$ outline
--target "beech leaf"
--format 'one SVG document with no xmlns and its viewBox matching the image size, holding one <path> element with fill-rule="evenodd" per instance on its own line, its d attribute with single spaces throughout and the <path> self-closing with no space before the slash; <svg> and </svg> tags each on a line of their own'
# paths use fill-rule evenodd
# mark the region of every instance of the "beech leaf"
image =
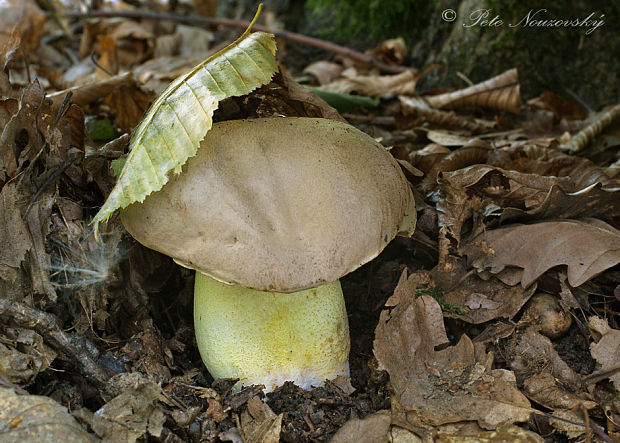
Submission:
<svg viewBox="0 0 620 443">
<path fill-rule="evenodd" d="M 135 202 L 142 202 L 148 195 L 161 189 L 169 181 L 169 173 L 173 170 L 177 175 L 188 158 L 196 154 L 201 141 L 212 126 L 212 116 L 220 101 L 228 97 L 245 95 L 268 82 L 277 70 L 275 55 L 276 45 L 272 34 L 261 32 L 249 33 L 260 12 L 260 7 L 253 21 L 241 37 L 234 42 L 173 81 L 156 100 L 135 130 L 130 143 L 130 152 L 114 187 L 103 206 L 93 219 L 96 233 L 99 223 L 108 219 L 115 210 L 126 207 Z"/>
</svg>

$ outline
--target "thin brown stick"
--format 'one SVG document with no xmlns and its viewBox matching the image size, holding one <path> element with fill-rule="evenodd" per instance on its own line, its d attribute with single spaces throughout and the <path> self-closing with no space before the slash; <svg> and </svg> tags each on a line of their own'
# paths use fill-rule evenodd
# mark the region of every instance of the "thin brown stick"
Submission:
<svg viewBox="0 0 620 443">
<path fill-rule="evenodd" d="M 160 20 L 169 20 L 182 23 L 188 23 L 198 25 L 219 25 L 246 29 L 250 23 L 246 21 L 174 14 L 137 10 L 139 11 L 113 11 L 97 10 L 85 13 L 79 12 L 71 12 L 64 14 L 68 18 L 76 18 L 80 19 L 89 18 L 121 17 L 126 18 Z M 274 34 L 276 36 L 298 43 L 319 48 L 334 53 L 349 57 L 359 62 L 372 65 L 385 72 L 397 73 L 411 70 L 415 74 L 419 71 L 411 67 L 385 64 L 373 56 L 321 39 L 287 31 L 274 30 L 258 25 L 254 25 L 253 29 Z"/>
<path fill-rule="evenodd" d="M 584 416 L 584 420 L 585 424 L 586 427 L 585 432 L 586 443 L 591 443 L 591 433 L 590 420 L 588 412 L 586 408 L 581 403 L 581 409 Z"/>
</svg>

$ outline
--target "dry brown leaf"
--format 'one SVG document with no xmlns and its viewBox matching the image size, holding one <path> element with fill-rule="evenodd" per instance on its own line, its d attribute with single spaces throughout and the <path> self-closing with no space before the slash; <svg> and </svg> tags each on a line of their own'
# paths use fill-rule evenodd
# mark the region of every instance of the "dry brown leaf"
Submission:
<svg viewBox="0 0 620 443">
<path fill-rule="evenodd" d="M 620 231 L 597 219 L 583 219 L 581 220 L 557 220 L 525 225 L 518 224 L 487 231 L 462 249 L 463 253 L 468 256 L 468 261 L 479 270 L 490 269 L 490 273 L 497 274 L 509 266 L 522 268 L 521 286 L 527 287 L 548 270 L 558 265 L 567 265 L 568 283 L 575 288 L 609 268 L 620 262 Z M 484 241 L 488 249 L 484 252 L 479 248 L 480 241 Z"/>
<path fill-rule="evenodd" d="M 427 173 L 425 178 L 421 184 L 422 190 L 426 192 L 430 191 L 437 186 L 438 174 L 458 170 L 479 163 L 486 163 L 488 152 L 492 149 L 491 145 L 479 139 L 474 139 L 470 145 L 461 148 L 454 151 L 442 151 L 435 149 L 427 154 L 421 153 L 412 155 L 412 164 L 417 167 L 419 161 L 427 169 L 419 168 Z M 431 168 L 427 167 L 428 163 L 431 163 Z M 439 145 L 429 145 L 433 147 Z"/>
<path fill-rule="evenodd" d="M 519 378 L 524 379 L 528 378 L 533 375 L 547 370 L 551 375 L 570 388 L 575 391 L 580 391 L 582 386 L 582 381 L 580 376 L 563 361 L 555 349 L 551 341 L 546 337 L 537 332 L 535 328 L 531 327 L 521 332 L 507 341 L 505 352 L 509 359 L 508 363 L 511 369 L 516 373 Z"/>
<path fill-rule="evenodd" d="M 0 336 L 0 340 L 9 346 L 0 343 L 0 371 L 7 380 L 14 383 L 18 383 L 27 384 L 31 383 L 38 374 L 47 370 L 52 362 L 56 357 L 56 353 L 43 342 L 43 337 L 32 330 L 19 328 L 13 328 L 7 331 L 7 336 Z"/>
<path fill-rule="evenodd" d="M 178 56 L 192 66 L 209 57 L 211 51 L 210 47 L 214 36 L 210 31 L 192 26 L 187 26 L 178 24 L 173 34 L 165 34 L 157 37 L 153 54 L 153 58 L 146 63 L 153 63 L 153 60 L 158 58 Z M 155 75 L 161 75 L 170 70 L 170 66 L 166 66 Z M 142 66 L 136 69 L 144 69 Z"/>
<path fill-rule="evenodd" d="M 590 350 L 592 355 L 601 366 L 601 371 L 611 370 L 615 368 L 616 370 L 610 372 L 609 377 L 613 384 L 616 390 L 620 392 L 620 370 L 617 369 L 620 365 L 620 330 L 614 329 L 609 326 L 606 320 L 598 317 L 590 317 L 588 324 L 590 329 L 601 335 L 601 337 L 597 342 L 590 345 Z"/>
<path fill-rule="evenodd" d="M 44 95 L 39 83 L 35 81 L 23 89 L 20 97 L 18 110 L 1 130 L 0 141 L 0 154 L 4 168 L 3 172 L 10 177 L 14 177 L 21 170 L 24 163 L 33 161 L 40 154 L 43 143 L 39 128 L 49 128 L 53 121 L 52 112 L 47 103 L 44 102 Z M 36 120 L 37 124 L 33 124 Z"/>
<path fill-rule="evenodd" d="M 149 105 L 154 98 L 152 93 L 147 92 L 136 84 L 126 86 L 121 86 L 112 92 L 104 98 L 104 102 L 110 107 L 111 112 L 119 126 L 122 132 L 131 133 L 140 121 Z"/>
<path fill-rule="evenodd" d="M 376 58 L 387 64 L 397 65 L 401 65 L 404 60 L 407 49 L 404 39 L 401 37 L 389 39 L 382 42 L 370 52 Z"/>
<path fill-rule="evenodd" d="M 175 35 L 180 35 L 179 50 L 179 56 L 188 59 L 194 59 L 196 64 L 205 59 L 212 53 L 211 44 L 214 38 L 213 32 L 194 26 L 177 25 L 175 32 Z"/>
<path fill-rule="evenodd" d="M 42 194 L 38 200 L 31 205 L 30 210 L 25 217 L 28 228 L 32 241 L 32 247 L 27 256 L 32 288 L 35 293 L 47 295 L 50 301 L 56 301 L 57 295 L 55 290 L 50 280 L 50 276 L 48 271 L 50 266 L 50 257 L 45 248 L 46 243 L 46 239 L 51 227 L 49 222 L 51 215 L 52 207 L 55 201 L 54 189 L 50 189 Z"/>
<path fill-rule="evenodd" d="M 494 431 L 488 431 L 468 432 L 465 430 L 457 433 L 448 431 L 441 428 L 437 431 L 437 437 L 434 441 L 437 443 L 495 443 L 502 442 L 525 443 L 544 443 L 544 439 L 535 433 L 511 424 L 497 426 L 499 427 Z"/>
<path fill-rule="evenodd" d="M 474 324 L 484 323 L 497 318 L 512 319 L 533 294 L 536 287 L 529 288 L 525 290 L 519 286 L 510 286 L 503 283 L 494 277 L 484 280 L 475 275 L 468 275 L 464 265 L 458 260 L 451 260 L 449 268 L 445 269 L 438 267 L 430 271 L 417 271 L 412 275 L 425 288 L 419 288 L 417 293 L 428 293 L 433 294 L 437 288 L 444 304 L 444 316 L 455 318 Z"/>
<path fill-rule="evenodd" d="M 424 97 L 427 103 L 434 108 L 442 108 L 447 107 L 451 108 L 468 106 L 475 107 L 484 107 L 488 108 L 508 111 L 515 114 L 519 114 L 521 104 L 520 87 L 517 69 L 511 69 L 495 77 L 467 88 L 444 94 Z"/>
<path fill-rule="evenodd" d="M 420 185 L 422 189 L 428 192 L 435 187 L 434 175 L 441 189 L 436 206 L 441 230 L 440 243 L 440 256 L 444 257 L 455 246 L 460 246 L 463 224 L 472 218 L 473 224 L 469 234 L 471 238 L 479 234 L 488 227 L 488 222 L 527 221 L 554 218 L 572 218 L 602 215 L 613 217 L 620 215 L 620 206 L 616 204 L 618 188 L 604 188 L 599 182 L 573 193 L 576 187 L 571 177 L 546 176 L 535 173 L 525 173 L 479 164 L 449 172 L 440 172 L 473 163 L 482 163 L 487 151 L 475 147 L 459 149 L 435 164 Z M 502 281 L 509 282 L 502 277 Z"/>
<path fill-rule="evenodd" d="M 515 207 L 507 207 L 500 214 L 499 222 L 538 220 L 556 218 L 573 218 L 599 216 L 612 218 L 620 215 L 620 206 L 615 203 L 620 197 L 619 188 L 613 189 L 606 189 L 599 182 L 576 192 L 568 192 L 564 190 L 562 184 L 553 184 L 542 200 L 538 205 L 525 210 Z"/>
<path fill-rule="evenodd" d="M 241 416 L 241 433 L 244 443 L 278 443 L 282 424 L 283 414 L 276 415 L 264 401 L 260 400 L 257 396 L 252 396 L 247 403 L 247 411 L 244 411 Z"/>
<path fill-rule="evenodd" d="M 427 296 L 416 297 L 415 292 L 418 285 L 418 276 L 406 277 L 405 272 L 386 306 L 394 308 L 382 312 L 375 334 L 374 353 L 381 367 L 389 373 L 397 402 L 404 409 L 418 416 L 422 422 L 433 425 L 472 420 L 477 421 L 483 428 L 494 429 L 499 423 L 525 421 L 529 418 L 529 402 L 516 388 L 513 376 L 510 382 L 509 371 L 488 371 L 483 364 L 476 361 L 472 341 L 463 334 L 457 344 L 450 347 L 443 323 L 441 308 L 434 298 Z"/>
<path fill-rule="evenodd" d="M 26 252 L 32 248 L 32 243 L 25 224 L 22 218 L 21 211 L 17 210 L 18 204 L 22 205 L 27 198 L 25 194 L 19 192 L 17 184 L 13 182 L 5 185 L 0 193 L 0 226 L 4 226 L 4 231 L 2 236 L 0 236 L 0 279 L 14 282 L 17 276 L 17 271 L 25 257 Z"/>
<path fill-rule="evenodd" d="M 324 85 L 329 83 L 333 81 L 338 78 L 344 69 L 342 65 L 336 63 L 325 61 L 318 61 L 312 63 L 304 68 L 303 72 L 309 74 L 313 75 L 318 81 L 320 85 Z"/>
<path fill-rule="evenodd" d="M 388 432 L 390 428 L 391 420 L 389 413 L 386 411 L 379 411 L 362 419 L 353 418 L 346 422 L 334 435 L 331 439 L 329 443 L 347 443 L 351 442 L 364 443 L 384 443 L 388 442 Z"/>
<path fill-rule="evenodd" d="M 589 161 L 535 146 L 514 147 L 492 150 L 477 142 L 453 152 L 437 162 L 428 170 L 421 167 L 427 174 L 420 187 L 427 192 L 435 188 L 438 178 L 442 193 L 437 205 L 442 215 L 441 223 L 458 242 L 462 225 L 465 220 L 475 214 L 493 215 L 503 222 L 510 220 L 522 221 L 552 218 L 572 218 L 602 215 L 613 217 L 620 215 L 620 208 L 616 203 L 620 185 L 605 175 L 605 171 Z M 414 166 L 419 163 L 415 155 L 412 160 Z M 479 164 L 487 163 L 495 166 Z"/>
<path fill-rule="evenodd" d="M 552 414 L 554 418 L 550 418 L 549 422 L 553 427 L 567 436 L 571 439 L 576 439 L 584 435 L 586 431 L 586 425 L 582 415 L 580 412 L 560 409 L 555 409 Z"/>
<path fill-rule="evenodd" d="M 606 188 L 616 188 L 620 187 L 620 181 L 612 179 L 606 174 L 605 170 L 586 158 L 566 154 L 534 143 L 535 139 L 528 144 L 520 145 L 516 144 L 498 149 L 489 152 L 487 163 L 508 170 L 512 170 L 524 173 L 546 176 L 565 177 L 570 178 L 571 187 L 565 188 L 566 192 L 576 192 L 596 183 L 600 183 Z"/>
<path fill-rule="evenodd" d="M 343 394 L 348 396 L 352 394 L 356 389 L 352 386 L 351 382 L 351 378 L 349 376 L 339 375 L 334 379 L 329 381 L 330 385 L 335 386 L 338 390 L 342 391 Z"/>
<path fill-rule="evenodd" d="M 533 375 L 524 381 L 524 393 L 532 400 L 550 409 L 580 409 L 582 406 L 589 410 L 597 406 L 594 401 L 588 400 L 585 394 L 579 394 L 571 393 L 559 384 L 553 375 L 548 372 L 542 372 Z"/>
<path fill-rule="evenodd" d="M 163 411 L 158 402 L 161 397 L 161 389 L 158 384 L 137 373 L 132 374 L 121 374 L 116 381 L 110 379 L 110 384 L 120 383 L 125 387 L 124 391 L 101 407 L 92 417 L 91 427 L 100 438 L 109 441 L 120 441 L 133 442 L 146 433 L 156 437 L 160 437 L 165 417 Z M 130 384 L 122 381 L 123 377 L 130 377 Z"/>
<path fill-rule="evenodd" d="M 19 110 L 19 101 L 10 97 L 5 99 L 0 99 L 0 127 L 4 128 L 10 120 Z M 0 156 L 0 172 L 4 169 L 3 164 L 3 156 Z M 0 88 L 0 94 L 2 94 L 2 90 Z"/>
<path fill-rule="evenodd" d="M 19 90 L 11 85 L 9 74 L 9 65 L 18 52 L 21 46 L 21 38 L 20 33 L 17 27 L 14 27 L 11 33 L 3 36 L 0 46 L 0 95 L 7 99 L 11 98 L 16 99 L 19 95 Z M 5 122 L 9 120 L 4 116 L 3 116 L 0 127 L 4 127 Z M 9 116 L 16 112 L 16 110 L 9 114 Z M 1 165 L 1 157 L 0 159 L 0 167 Z"/>
<path fill-rule="evenodd" d="M 101 34 L 97 36 L 98 43 L 100 47 L 99 52 L 99 57 L 97 64 L 100 69 L 96 69 L 95 73 L 99 78 L 103 79 L 113 75 L 117 75 L 119 71 L 119 65 L 117 45 L 117 40 L 110 36 Z"/>
<path fill-rule="evenodd" d="M 192 4 L 196 10 L 199 14 L 205 17 L 214 17 L 216 13 L 218 2 L 217 0 L 192 0 Z"/>
<path fill-rule="evenodd" d="M 440 145 L 445 146 L 463 146 L 471 142 L 472 138 L 473 137 L 463 136 L 456 134 L 440 131 L 435 130 L 427 131 L 427 138 L 431 141 Z"/>
<path fill-rule="evenodd" d="M 465 130 L 476 133 L 487 132 L 498 125 L 492 121 L 474 120 L 458 115 L 453 112 L 447 112 L 434 109 L 429 107 L 422 100 L 400 95 L 399 100 L 401 103 L 401 109 L 404 116 L 409 116 L 409 120 L 405 126 L 408 128 L 416 126 L 420 126 L 424 123 L 430 123 L 437 126 Z M 411 117 L 417 117 L 417 119 L 412 119 Z"/>
<path fill-rule="evenodd" d="M 183 57 L 162 56 L 150 60 L 136 67 L 133 71 L 135 76 L 145 89 L 154 91 L 155 96 L 161 94 L 171 81 L 189 70 L 196 65 L 191 59 Z"/>
<path fill-rule="evenodd" d="M 390 443 L 422 443 L 425 441 L 407 429 L 397 426 L 392 426 L 389 431 L 388 437 Z"/>
<path fill-rule="evenodd" d="M 512 319 L 533 294 L 535 287 L 524 289 L 519 286 L 510 286 L 495 278 L 491 278 L 485 281 L 474 275 L 470 275 L 455 288 L 443 294 L 444 300 L 451 305 L 465 308 L 466 312 L 456 316 L 460 319 L 473 324 L 480 324 L 498 318 Z"/>
<path fill-rule="evenodd" d="M 34 0 L 7 0 L 0 3 L 0 28 L 2 31 L 0 34 L 0 50 L 11 40 L 11 30 L 15 27 L 19 33 L 24 51 L 28 54 L 35 50 L 39 44 L 40 40 L 43 35 L 46 16 L 44 12 L 39 8 Z"/>
<path fill-rule="evenodd" d="M 89 20 L 84 23 L 84 31 L 80 42 L 79 55 L 81 59 L 88 57 L 93 51 L 100 54 L 102 49 L 98 39 L 99 35 L 104 35 L 114 39 L 118 42 L 117 57 L 121 66 L 132 66 L 146 59 L 152 54 L 155 44 L 155 37 L 149 29 L 145 28 L 147 22 L 141 22 L 125 19 L 101 19 L 97 20 Z"/>
<path fill-rule="evenodd" d="M 411 152 L 408 157 L 408 161 L 416 168 L 427 174 L 436 163 L 440 161 L 452 152 L 450 149 L 435 143 L 432 143 L 419 150 Z"/>
<path fill-rule="evenodd" d="M 393 95 L 412 94 L 415 89 L 417 79 L 413 72 L 409 71 L 405 71 L 399 74 L 379 76 L 380 75 L 352 75 L 348 77 L 338 79 L 326 84 L 322 85 L 322 89 L 339 93 L 348 93 L 355 92 L 359 94 L 374 97 L 380 97 L 388 95 Z"/>
<path fill-rule="evenodd" d="M 558 119 L 564 118 L 570 120 L 582 120 L 588 117 L 588 111 L 581 105 L 565 99 L 557 95 L 550 91 L 544 91 L 540 96 L 535 99 L 529 100 L 528 104 L 552 111 Z"/>
<path fill-rule="evenodd" d="M 96 438 L 85 431 L 71 415 L 67 412 L 66 408 L 48 397 L 35 395 L 17 395 L 12 389 L 0 388 L 0 440 L 4 442 L 28 442 L 55 443 L 59 442 L 72 443 L 95 442 Z"/>
<path fill-rule="evenodd" d="M 105 97 L 123 86 L 130 87 L 137 85 L 132 72 L 126 72 L 121 74 L 101 80 L 97 79 L 96 76 L 91 76 L 86 79 L 83 84 L 76 85 L 66 90 L 59 91 L 48 94 L 46 98 L 52 100 L 52 109 L 58 109 L 69 91 L 72 93 L 71 99 L 73 103 L 83 107 Z"/>
</svg>

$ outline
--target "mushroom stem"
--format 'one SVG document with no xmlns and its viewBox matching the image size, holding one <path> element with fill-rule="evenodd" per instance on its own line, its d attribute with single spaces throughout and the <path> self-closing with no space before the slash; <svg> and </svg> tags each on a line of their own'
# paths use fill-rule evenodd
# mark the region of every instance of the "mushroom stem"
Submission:
<svg viewBox="0 0 620 443">
<path fill-rule="evenodd" d="M 236 387 L 243 385 L 264 384 L 267 392 L 289 380 L 305 389 L 323 385 L 326 379 L 349 374 L 348 357 L 350 346 L 348 323 L 342 290 L 339 281 L 292 293 L 267 292 L 250 289 L 237 285 L 227 285 L 196 271 L 194 302 L 194 318 L 197 343 L 203 361 L 214 378 L 240 378 Z"/>
</svg>

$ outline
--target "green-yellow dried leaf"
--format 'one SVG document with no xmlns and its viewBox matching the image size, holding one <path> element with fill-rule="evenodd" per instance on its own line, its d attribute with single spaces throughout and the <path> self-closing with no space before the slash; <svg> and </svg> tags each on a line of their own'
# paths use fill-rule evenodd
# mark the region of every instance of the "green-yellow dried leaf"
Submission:
<svg viewBox="0 0 620 443">
<path fill-rule="evenodd" d="M 135 131 L 130 142 L 130 151 L 120 173 L 117 177 L 117 182 L 104 204 L 93 220 L 96 232 L 99 223 L 108 219 L 115 210 L 126 207 L 135 202 L 141 202 L 150 194 L 159 190 L 168 182 L 170 170 L 178 174 L 188 158 L 195 155 L 201 141 L 212 126 L 212 116 L 220 101 L 228 97 L 245 95 L 268 82 L 277 70 L 275 55 L 276 45 L 272 34 L 261 32 L 249 33 L 252 23 L 239 39 L 172 82 L 154 103 Z"/>
</svg>

